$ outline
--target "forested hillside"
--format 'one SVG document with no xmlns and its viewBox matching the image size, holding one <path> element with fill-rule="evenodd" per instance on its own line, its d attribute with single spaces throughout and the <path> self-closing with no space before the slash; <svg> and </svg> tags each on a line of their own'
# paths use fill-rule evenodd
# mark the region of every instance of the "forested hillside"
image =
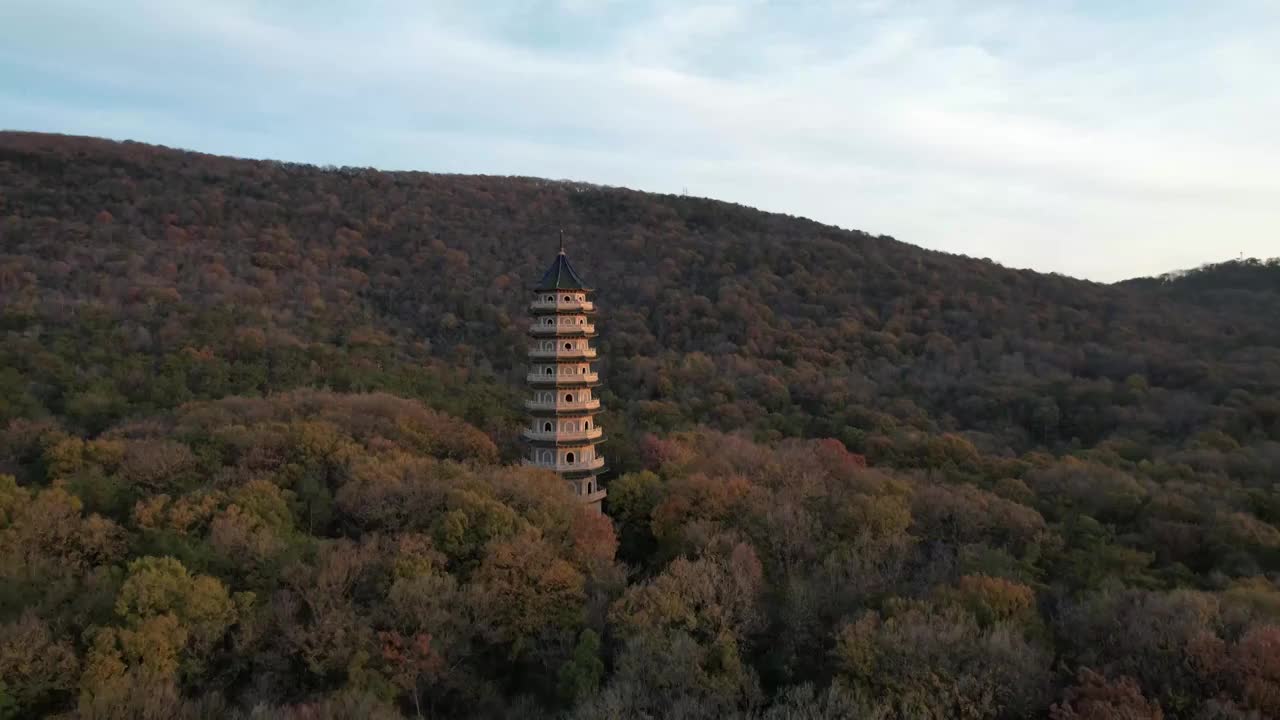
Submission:
<svg viewBox="0 0 1280 720">
<path fill-rule="evenodd" d="M 482 717 L 1263 718 L 1280 714 L 1280 262 L 1240 261 L 1110 286 L 1019 270 L 721 202 L 535 179 L 336 169 L 216 157 L 132 143 L 0 132 L 0 717 Z M 562 227 L 575 264 L 598 289 L 611 523 L 581 511 L 553 475 L 515 468 L 528 289 L 552 257 Z"/>
</svg>

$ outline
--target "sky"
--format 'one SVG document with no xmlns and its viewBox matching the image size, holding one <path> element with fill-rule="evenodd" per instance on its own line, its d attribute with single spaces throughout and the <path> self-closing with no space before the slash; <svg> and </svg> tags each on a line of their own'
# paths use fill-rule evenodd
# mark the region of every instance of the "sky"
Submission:
<svg viewBox="0 0 1280 720">
<path fill-rule="evenodd" d="M 395 169 L 549 177 L 716 198 L 897 238 L 924 247 L 1101 281 L 1153 274 L 1241 256 L 1280 256 L 1280 0 L 742 0 L 443 0 L 112 0 L 0 0 L 0 128 L 129 139 L 234 156 Z"/>
</svg>

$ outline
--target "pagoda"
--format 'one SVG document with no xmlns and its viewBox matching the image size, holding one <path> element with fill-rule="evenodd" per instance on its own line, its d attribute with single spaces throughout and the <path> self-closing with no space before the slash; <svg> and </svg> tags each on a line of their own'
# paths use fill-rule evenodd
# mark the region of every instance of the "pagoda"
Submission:
<svg viewBox="0 0 1280 720">
<path fill-rule="evenodd" d="M 592 291 L 574 270 L 565 253 L 562 239 L 559 254 L 536 286 L 530 307 L 531 312 L 528 383 L 530 394 L 524 405 L 532 417 L 523 434 L 529 446 L 525 464 L 549 469 L 559 474 L 582 503 L 599 512 L 606 493 L 597 478 L 605 469 L 603 457 L 596 450 L 605 437 L 595 418 L 600 411 L 600 402 L 593 391 L 600 385 L 597 372 L 591 367 L 598 354 L 590 340 L 596 336 Z"/>
</svg>

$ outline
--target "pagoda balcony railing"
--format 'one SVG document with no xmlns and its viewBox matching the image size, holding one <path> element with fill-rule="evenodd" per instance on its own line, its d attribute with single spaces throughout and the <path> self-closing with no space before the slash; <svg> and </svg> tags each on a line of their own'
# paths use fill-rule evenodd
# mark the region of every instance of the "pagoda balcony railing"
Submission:
<svg viewBox="0 0 1280 720">
<path fill-rule="evenodd" d="M 524 437 L 531 440 L 565 442 L 588 441 L 600 438 L 603 434 L 603 428 L 596 427 L 583 431 L 564 432 L 554 431 L 546 432 L 525 429 L 523 433 Z"/>
<path fill-rule="evenodd" d="M 564 374 L 529 373 L 527 376 L 527 382 L 531 383 L 554 384 L 570 384 L 595 383 L 599 381 L 599 375 L 595 372 L 588 373 Z"/>
<path fill-rule="evenodd" d="M 540 348 L 529 348 L 528 357 L 532 359 L 593 359 L 597 357 L 597 349 L 588 347 L 590 348 L 576 348 L 568 349 L 558 348 L 549 350 L 545 350 Z"/>
<path fill-rule="evenodd" d="M 591 323 L 585 324 L 532 324 L 529 328 L 529 333 L 533 335 L 542 336 L 568 336 L 593 335 L 596 331 L 595 325 Z"/>
<path fill-rule="evenodd" d="M 530 310 L 535 311 L 570 311 L 593 312 L 595 309 L 593 301 L 565 301 L 558 299 L 550 302 L 542 300 L 535 301 L 530 304 Z"/>
<path fill-rule="evenodd" d="M 535 400 L 526 400 L 524 404 L 526 409 L 568 412 L 577 411 L 586 411 L 599 409 L 600 405 L 600 400 L 595 398 L 585 401 L 568 402 L 557 400 L 546 402 Z"/>
<path fill-rule="evenodd" d="M 604 466 L 604 457 L 596 457 L 586 461 L 570 463 L 559 463 L 557 462 L 545 463 L 528 459 L 523 459 L 523 466 L 539 467 L 561 473 L 565 472 L 586 471 L 598 469 Z"/>
<path fill-rule="evenodd" d="M 579 500 L 584 503 L 594 503 L 603 500 L 607 495 L 607 491 L 604 489 L 598 489 L 590 493 L 583 495 L 578 495 Z"/>
</svg>

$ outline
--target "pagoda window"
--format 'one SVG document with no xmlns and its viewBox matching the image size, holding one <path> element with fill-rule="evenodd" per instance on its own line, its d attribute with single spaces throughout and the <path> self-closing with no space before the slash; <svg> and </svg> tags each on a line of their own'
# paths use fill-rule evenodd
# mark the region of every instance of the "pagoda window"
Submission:
<svg viewBox="0 0 1280 720">
<path fill-rule="evenodd" d="M 543 426 L 544 432 L 553 432 L 553 427 L 551 422 L 545 422 Z"/>
<path fill-rule="evenodd" d="M 552 375 L 554 371 L 552 367 L 549 367 L 545 368 L 545 375 Z"/>
<path fill-rule="evenodd" d="M 564 345 L 564 349 L 569 350 L 573 348 L 573 344 L 570 342 L 566 342 Z"/>
<path fill-rule="evenodd" d="M 571 464 L 575 463 L 575 454 L 572 452 L 568 452 L 565 457 L 566 459 L 566 463 Z"/>
<path fill-rule="evenodd" d="M 567 295 L 565 295 L 562 299 L 566 302 L 571 302 L 572 300 L 571 296 Z"/>
<path fill-rule="evenodd" d="M 574 398 L 573 394 L 566 394 L 565 397 L 565 402 L 571 403 L 574 402 Z"/>
</svg>

